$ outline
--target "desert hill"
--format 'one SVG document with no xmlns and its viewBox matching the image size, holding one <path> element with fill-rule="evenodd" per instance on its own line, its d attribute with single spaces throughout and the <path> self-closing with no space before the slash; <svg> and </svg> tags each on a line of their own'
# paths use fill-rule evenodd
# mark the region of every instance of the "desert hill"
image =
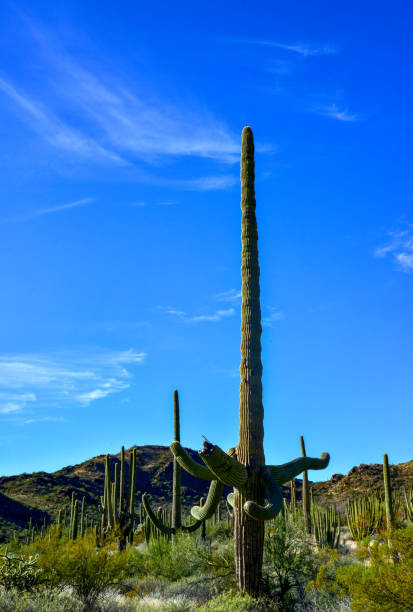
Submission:
<svg viewBox="0 0 413 612">
<path fill-rule="evenodd" d="M 26 528 L 31 516 L 34 523 L 40 525 L 45 518 L 47 523 L 54 519 L 59 509 L 69 506 L 72 493 L 75 490 L 80 500 L 84 495 L 89 515 L 97 517 L 97 508 L 104 484 L 104 455 L 100 455 L 73 466 L 67 466 L 53 473 L 41 472 L 5 477 L 0 477 L 0 540 L 5 540 L 13 529 L 21 530 Z M 148 492 L 155 506 L 166 506 L 170 503 L 172 495 L 172 482 L 173 458 L 168 447 L 151 445 L 137 447 L 137 496 L 136 500 L 138 509 L 142 492 Z M 367 465 L 362 464 L 351 469 L 347 475 L 336 474 L 328 481 L 312 483 L 314 499 L 322 503 L 333 503 L 342 508 L 346 500 L 357 495 L 382 491 L 382 466 L 378 464 Z M 182 470 L 182 501 L 184 509 L 188 513 L 191 506 L 198 503 L 200 497 L 207 494 L 208 482 L 197 479 Z M 413 485 L 413 459 L 409 462 L 391 466 L 392 488 L 399 489 Z M 301 480 L 296 478 L 297 496 L 300 500 Z M 120 460 L 120 454 L 111 455 L 111 465 Z M 283 487 L 285 498 L 290 499 L 290 487 Z M 187 448 L 194 460 L 198 458 L 197 452 Z M 130 448 L 126 453 L 127 469 L 130 455 Z"/>
</svg>

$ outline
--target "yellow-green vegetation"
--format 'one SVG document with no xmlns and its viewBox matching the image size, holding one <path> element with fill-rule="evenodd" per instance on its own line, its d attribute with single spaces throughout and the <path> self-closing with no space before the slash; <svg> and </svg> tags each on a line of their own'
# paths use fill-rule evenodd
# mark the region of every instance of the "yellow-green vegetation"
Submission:
<svg viewBox="0 0 413 612">
<path fill-rule="evenodd" d="M 314 589 L 320 593 L 328 594 L 332 596 L 351 599 L 351 612 L 406 612 L 413 609 L 413 527 L 392 531 L 390 541 L 385 537 L 380 541 L 374 542 L 372 546 L 366 545 L 362 547 L 359 556 L 359 561 L 346 565 L 341 565 L 339 556 L 335 554 L 328 562 L 319 568 L 316 579 L 309 584 L 307 591 Z"/>
<path fill-rule="evenodd" d="M 307 533 L 303 513 L 282 511 L 277 518 L 267 523 L 265 536 L 262 593 L 260 597 L 242 596 L 235 591 L 233 535 L 225 521 L 207 523 L 207 537 L 204 542 L 197 533 L 181 533 L 173 541 L 163 536 L 119 551 L 115 536 L 106 538 L 104 545 L 97 547 L 95 533 L 90 529 L 75 540 L 62 533 L 62 527 L 55 525 L 28 545 L 14 541 L 0 551 L 0 609 L 4 612 L 70 612 L 79 611 L 124 612 L 157 610 L 161 612 L 254 611 L 259 612 L 305 610 L 309 612 L 331 612 L 335 610 L 404 612 L 413 609 L 413 527 L 394 528 L 388 541 L 388 532 L 378 534 L 374 542 L 369 538 L 359 544 L 357 555 L 343 554 L 343 550 L 317 546 L 313 535 Z"/>
</svg>

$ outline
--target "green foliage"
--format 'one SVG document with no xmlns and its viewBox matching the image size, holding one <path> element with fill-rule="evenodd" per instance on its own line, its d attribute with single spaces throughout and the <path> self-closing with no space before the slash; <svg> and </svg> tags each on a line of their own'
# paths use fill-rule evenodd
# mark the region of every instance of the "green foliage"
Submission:
<svg viewBox="0 0 413 612">
<path fill-rule="evenodd" d="M 380 543 L 376 542 L 370 547 L 364 547 L 363 552 L 366 558 L 364 563 L 353 562 L 346 565 L 341 564 L 337 555 L 327 563 L 320 566 L 315 580 L 308 585 L 307 590 L 314 589 L 321 592 L 339 597 L 351 597 L 351 612 L 404 612 L 413 609 L 413 526 L 406 529 L 394 530 L 391 535 L 391 543 L 384 541 Z"/>
<path fill-rule="evenodd" d="M 154 576 L 161 576 L 170 581 L 175 581 L 187 576 L 194 574 L 200 570 L 203 564 L 203 560 L 199 553 L 199 547 L 195 539 L 188 534 L 180 534 L 176 536 L 174 543 L 164 538 L 153 539 L 149 542 L 145 559 L 145 565 L 144 570 L 146 574 Z"/>
<path fill-rule="evenodd" d="M 287 609 L 303 596 L 305 586 L 309 579 L 315 576 L 316 568 L 311 539 L 305 532 L 286 518 L 284 514 L 280 514 L 272 523 L 266 534 L 264 542 L 264 560 L 268 567 L 267 579 L 269 583 L 269 590 L 282 605 Z"/>
<path fill-rule="evenodd" d="M 23 591 L 30 592 L 40 585 L 45 583 L 45 576 L 43 571 L 38 566 L 38 555 L 30 555 L 25 557 L 10 553 L 6 550 L 4 554 L 0 554 L 0 584 L 5 590 L 15 589 L 21 592 Z"/>
<path fill-rule="evenodd" d="M 120 587 L 128 574 L 129 556 L 128 551 L 115 554 L 107 547 L 96 549 L 93 534 L 86 534 L 86 536 L 75 540 L 63 538 L 38 538 L 33 544 L 31 548 L 38 556 L 37 563 L 51 585 L 61 588 L 69 585 L 87 609 L 92 609 L 101 595 L 109 588 Z"/>
<path fill-rule="evenodd" d="M 266 600 L 254 598 L 248 595 L 241 595 L 232 591 L 229 592 L 223 593 L 213 598 L 206 604 L 197 608 L 198 612 L 206 612 L 210 611 L 219 612 L 265 612 L 280 609 L 277 607 L 270 606 Z"/>
<path fill-rule="evenodd" d="M 413 526 L 406 529 L 394 530 L 391 535 L 391 542 L 375 542 L 370 550 L 369 566 L 359 564 L 347 567 L 337 568 L 337 583 L 352 596 L 352 611 L 357 612 L 404 612 L 413 609 Z"/>
</svg>

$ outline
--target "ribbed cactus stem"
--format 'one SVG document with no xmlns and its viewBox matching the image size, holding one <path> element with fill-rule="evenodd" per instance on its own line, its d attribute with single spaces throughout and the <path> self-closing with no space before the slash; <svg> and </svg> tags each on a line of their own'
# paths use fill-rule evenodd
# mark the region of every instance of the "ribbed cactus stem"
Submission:
<svg viewBox="0 0 413 612">
<path fill-rule="evenodd" d="M 110 468 L 109 455 L 106 455 L 105 464 L 105 480 L 106 498 L 105 503 L 106 501 L 107 513 L 107 525 L 109 529 L 114 528 L 114 523 L 113 519 L 114 515 L 113 507 L 112 486 L 110 475 Z"/>
<path fill-rule="evenodd" d="M 78 527 L 79 507 L 79 500 L 76 499 L 75 502 L 74 507 L 73 518 L 72 531 L 71 536 L 73 540 L 76 540 L 78 533 Z"/>
<path fill-rule="evenodd" d="M 119 512 L 125 509 L 124 497 L 125 495 L 125 449 L 122 445 L 121 453 L 120 476 L 119 499 Z"/>
<path fill-rule="evenodd" d="M 251 128 L 247 126 L 243 129 L 241 151 L 241 200 L 242 218 L 241 222 L 242 254 L 241 276 L 242 280 L 241 330 L 240 403 L 239 411 L 240 419 L 239 440 L 237 448 L 237 459 L 248 469 L 248 478 L 242 491 L 235 490 L 234 517 L 234 532 L 237 585 L 239 590 L 254 595 L 258 592 L 261 579 L 264 535 L 264 523 L 249 516 L 244 512 L 244 505 L 248 500 L 262 505 L 264 501 L 264 488 L 260 478 L 260 472 L 265 464 L 263 441 L 263 421 L 264 413 L 262 399 L 261 320 L 258 251 L 258 236 L 255 212 L 256 205 L 255 196 L 254 142 Z"/>
<path fill-rule="evenodd" d="M 84 537 L 85 533 L 85 518 L 86 520 L 85 513 L 85 497 L 83 496 L 81 504 L 81 509 L 80 528 L 80 533 L 81 537 Z"/>
<path fill-rule="evenodd" d="M 302 506 L 306 530 L 309 534 L 311 531 L 310 506 L 309 488 L 308 477 L 308 471 L 304 469 L 302 477 Z M 303 436 L 300 437 L 302 456 L 306 458 L 306 453 L 305 442 Z"/>
<path fill-rule="evenodd" d="M 172 527 L 176 530 L 180 528 L 182 523 L 181 514 L 181 468 L 174 456 L 173 463 L 173 480 L 172 503 Z M 174 440 L 180 443 L 180 419 L 179 400 L 178 391 L 174 389 Z"/>
<path fill-rule="evenodd" d="M 386 515 L 387 525 L 388 531 L 391 531 L 394 521 L 394 516 L 392 498 L 391 484 L 391 480 L 388 459 L 388 455 L 384 453 L 383 458 L 383 475 L 384 485 L 385 499 Z"/>
<path fill-rule="evenodd" d="M 114 526 L 118 521 L 117 522 L 118 510 L 118 506 L 119 500 L 118 502 L 119 480 L 119 464 L 115 462 L 114 469 L 114 479 L 112 491 L 113 503 L 113 514 L 114 512 L 113 521 Z"/>
<path fill-rule="evenodd" d="M 129 502 L 130 524 L 131 522 L 130 530 L 130 534 L 129 538 L 131 543 L 133 542 L 134 528 L 135 499 L 136 493 L 136 455 L 137 449 L 133 447 L 131 454 L 130 481 Z"/>
<path fill-rule="evenodd" d="M 206 539 L 206 522 L 205 519 L 202 523 L 201 528 L 201 538 L 204 542 Z M 202 496 L 200 499 L 199 507 L 202 509 L 204 507 L 205 503 L 205 500 Z"/>
</svg>

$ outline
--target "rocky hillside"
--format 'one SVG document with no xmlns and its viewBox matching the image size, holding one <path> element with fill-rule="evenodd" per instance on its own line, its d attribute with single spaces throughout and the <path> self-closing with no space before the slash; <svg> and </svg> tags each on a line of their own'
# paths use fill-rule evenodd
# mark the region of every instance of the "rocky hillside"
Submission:
<svg viewBox="0 0 413 612">
<path fill-rule="evenodd" d="M 100 455 L 77 465 L 66 467 L 53 473 L 40 472 L 0 478 L 0 539 L 6 539 L 12 529 L 25 529 L 30 518 L 39 525 L 46 518 L 47 523 L 55 517 L 58 509 L 69 506 L 71 495 L 75 490 L 79 498 L 85 497 L 89 514 L 97 516 L 97 507 L 100 497 L 103 493 L 104 477 L 104 455 Z M 171 501 L 173 460 L 169 448 L 161 446 L 137 446 L 137 501 L 138 507 L 142 492 L 148 492 L 156 505 L 168 505 Z M 322 503 L 334 503 L 340 506 L 349 498 L 365 493 L 380 492 L 382 488 L 382 466 L 378 464 L 354 466 L 347 475 L 335 474 L 329 481 L 313 483 L 314 498 Z M 198 503 L 200 497 L 207 494 L 208 482 L 197 479 L 182 471 L 182 485 L 183 505 L 187 512 L 191 506 Z M 413 460 L 407 463 L 391 466 L 391 475 L 394 488 L 402 488 L 413 483 Z M 111 456 L 111 465 L 120 460 L 120 454 Z M 296 479 L 298 498 L 300 498 L 301 480 Z M 285 496 L 289 498 L 290 491 L 289 487 L 283 487 Z M 198 458 L 196 451 L 187 449 L 194 459 Z M 129 450 L 125 455 L 129 462 Z"/>
</svg>

